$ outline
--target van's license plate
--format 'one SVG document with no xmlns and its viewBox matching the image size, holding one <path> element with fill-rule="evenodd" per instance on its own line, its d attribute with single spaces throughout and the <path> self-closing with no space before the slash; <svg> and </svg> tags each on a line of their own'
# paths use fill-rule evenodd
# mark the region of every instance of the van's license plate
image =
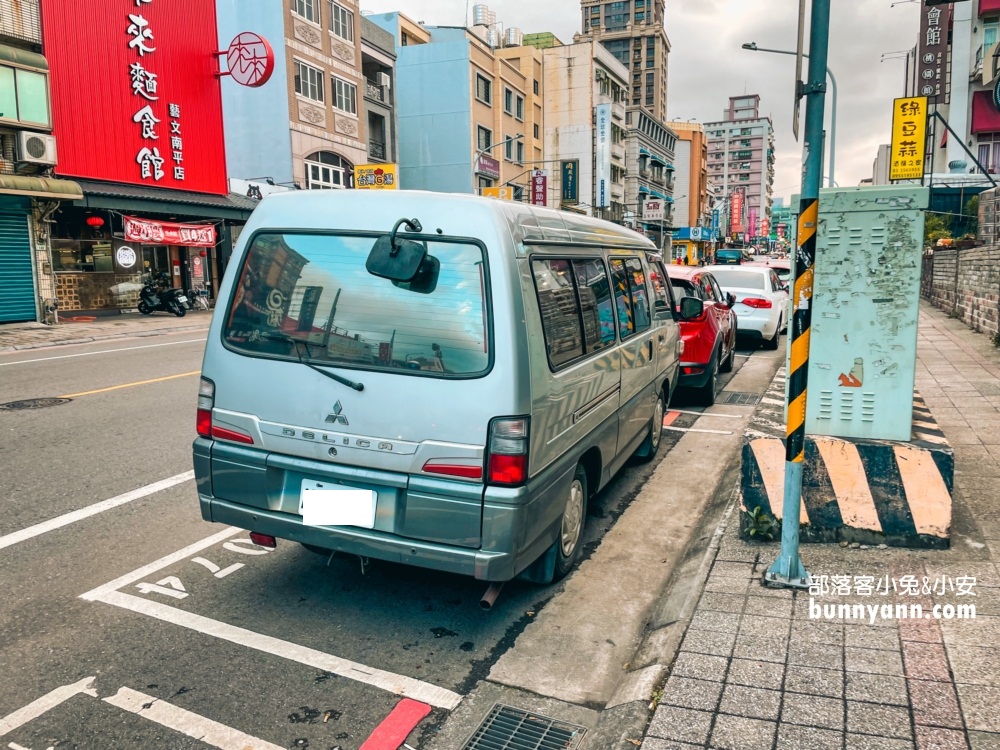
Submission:
<svg viewBox="0 0 1000 750">
<path fill-rule="evenodd" d="M 369 529 L 374 527 L 377 493 L 371 490 L 352 488 L 332 483 L 312 480 L 302 480 L 301 486 L 299 511 L 302 517 L 304 526 L 355 526 Z"/>
</svg>

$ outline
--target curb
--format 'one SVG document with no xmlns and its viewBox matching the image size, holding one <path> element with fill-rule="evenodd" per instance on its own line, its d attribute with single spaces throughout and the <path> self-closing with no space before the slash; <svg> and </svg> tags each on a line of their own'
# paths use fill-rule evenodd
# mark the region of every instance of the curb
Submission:
<svg viewBox="0 0 1000 750">
<path fill-rule="evenodd" d="M 203 325 L 153 329 L 90 335 L 85 337 L 0 346 L 0 353 L 8 353 L 20 351 L 27 351 L 58 346 L 88 343 L 98 341 L 137 337 L 149 337 L 174 333 L 181 333 L 204 330 L 208 328 L 209 324 Z"/>
</svg>

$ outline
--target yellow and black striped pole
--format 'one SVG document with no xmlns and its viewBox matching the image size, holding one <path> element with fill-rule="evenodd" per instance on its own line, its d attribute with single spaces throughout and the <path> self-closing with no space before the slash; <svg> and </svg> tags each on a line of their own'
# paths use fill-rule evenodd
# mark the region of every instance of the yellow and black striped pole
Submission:
<svg viewBox="0 0 1000 750">
<path fill-rule="evenodd" d="M 770 584 L 807 589 L 810 577 L 799 556 L 799 532 L 804 456 L 806 408 L 814 267 L 822 167 L 823 128 L 830 11 L 830 0 L 812 0 L 810 31 L 808 79 L 802 91 L 806 99 L 806 114 L 804 135 L 804 163 L 792 293 L 792 317 L 789 325 L 790 367 L 787 382 L 787 400 L 786 457 L 780 555 L 765 573 L 765 581 Z"/>
</svg>

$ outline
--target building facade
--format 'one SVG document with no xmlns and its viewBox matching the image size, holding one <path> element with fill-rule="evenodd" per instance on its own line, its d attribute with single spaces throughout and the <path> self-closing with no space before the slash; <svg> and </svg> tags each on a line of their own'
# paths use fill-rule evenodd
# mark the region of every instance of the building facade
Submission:
<svg viewBox="0 0 1000 750">
<path fill-rule="evenodd" d="M 482 25 L 471 28 L 421 25 L 399 13 L 374 14 L 367 18 L 394 36 L 398 93 L 396 105 L 399 128 L 399 169 L 402 183 L 406 188 L 453 192 L 491 193 L 497 189 L 508 189 L 512 197 L 521 194 L 527 182 L 526 172 L 542 153 L 542 111 L 541 52 L 533 47 L 523 47 L 515 38 L 500 39 L 495 30 Z"/>
<path fill-rule="evenodd" d="M 656 120 L 646 111 L 639 107 L 626 107 L 625 124 L 627 134 L 626 145 L 625 191 L 626 223 L 647 235 L 666 253 L 670 250 L 672 232 L 677 222 L 676 206 L 673 201 L 675 150 L 678 142 L 677 136 L 672 130 Z M 649 219 L 645 204 L 647 200 L 659 201 L 657 208 L 662 207 L 663 220 Z"/>
<path fill-rule="evenodd" d="M 729 205 L 722 215 L 728 220 L 727 235 L 734 240 L 737 236 L 744 241 L 760 236 L 761 221 L 770 216 L 773 198 L 774 162 L 774 132 L 770 118 L 760 115 L 760 97 L 756 95 L 731 96 L 723 120 L 704 124 L 708 143 L 708 179 L 722 188 L 722 192 Z"/>
<path fill-rule="evenodd" d="M 395 163 L 399 160 L 396 152 L 397 136 L 397 123 L 395 114 L 393 76 L 395 65 L 395 46 L 393 36 L 361 15 L 360 19 L 363 85 L 368 144 L 368 162 L 375 164 Z"/>
<path fill-rule="evenodd" d="M 46 221 L 63 201 L 83 197 L 79 184 L 69 180 L 52 179 L 58 150 L 52 132 L 49 64 L 44 54 L 40 0 L 0 0 L 0 323 L 44 320 L 56 295 L 52 275 Z"/>
<path fill-rule="evenodd" d="M 600 42 L 585 41 L 543 50 L 544 91 L 549 92 L 544 101 L 544 157 L 553 168 L 548 205 L 580 212 L 624 224 L 628 207 L 625 190 L 627 126 L 625 120 L 629 92 L 628 71 Z"/>
<path fill-rule="evenodd" d="M 574 36 L 574 41 L 600 41 L 628 71 L 628 104 L 646 109 L 659 123 L 667 119 L 668 60 L 670 51 L 670 43 L 664 27 L 664 0 L 581 0 L 582 33 Z"/>
<path fill-rule="evenodd" d="M 675 163 L 674 204 L 675 244 L 680 246 L 680 251 L 685 252 L 689 263 L 695 263 L 707 257 L 712 241 L 708 172 L 708 147 L 703 125 L 692 121 L 671 121 L 666 124 L 677 134 L 677 142 Z"/>
</svg>

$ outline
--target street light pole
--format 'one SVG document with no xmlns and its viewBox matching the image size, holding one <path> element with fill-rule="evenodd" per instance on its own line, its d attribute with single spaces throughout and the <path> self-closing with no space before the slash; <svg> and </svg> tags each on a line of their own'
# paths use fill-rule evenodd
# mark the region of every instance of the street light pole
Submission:
<svg viewBox="0 0 1000 750">
<path fill-rule="evenodd" d="M 827 65 L 826 71 L 831 83 L 831 124 L 829 158 L 828 185 L 834 187 L 836 136 L 837 108 L 837 86 L 835 77 Z M 742 48 L 752 51 L 759 51 L 779 54 L 796 55 L 796 52 L 758 47 L 755 42 L 743 43 Z M 809 54 L 803 54 L 803 58 L 809 58 Z"/>
<path fill-rule="evenodd" d="M 829 39 L 830 0 L 812 0 L 809 66 L 807 80 L 802 90 L 806 103 L 803 170 L 792 295 L 793 311 L 788 327 L 789 363 L 787 385 L 786 463 L 783 489 L 781 551 L 763 577 L 769 584 L 797 588 L 808 588 L 811 578 L 799 556 L 799 542 L 805 445 L 805 429 L 816 237 L 818 229 L 819 197 L 822 180 L 822 151 L 815 146 L 822 142 L 826 84 L 825 77 Z"/>
<path fill-rule="evenodd" d="M 473 192 L 478 194 L 478 189 L 475 183 L 477 163 L 481 155 L 491 152 L 495 148 L 506 144 L 506 143 L 518 140 L 524 137 L 524 133 L 520 133 L 496 143 L 492 144 L 484 149 L 478 149 L 473 160 Z"/>
</svg>

